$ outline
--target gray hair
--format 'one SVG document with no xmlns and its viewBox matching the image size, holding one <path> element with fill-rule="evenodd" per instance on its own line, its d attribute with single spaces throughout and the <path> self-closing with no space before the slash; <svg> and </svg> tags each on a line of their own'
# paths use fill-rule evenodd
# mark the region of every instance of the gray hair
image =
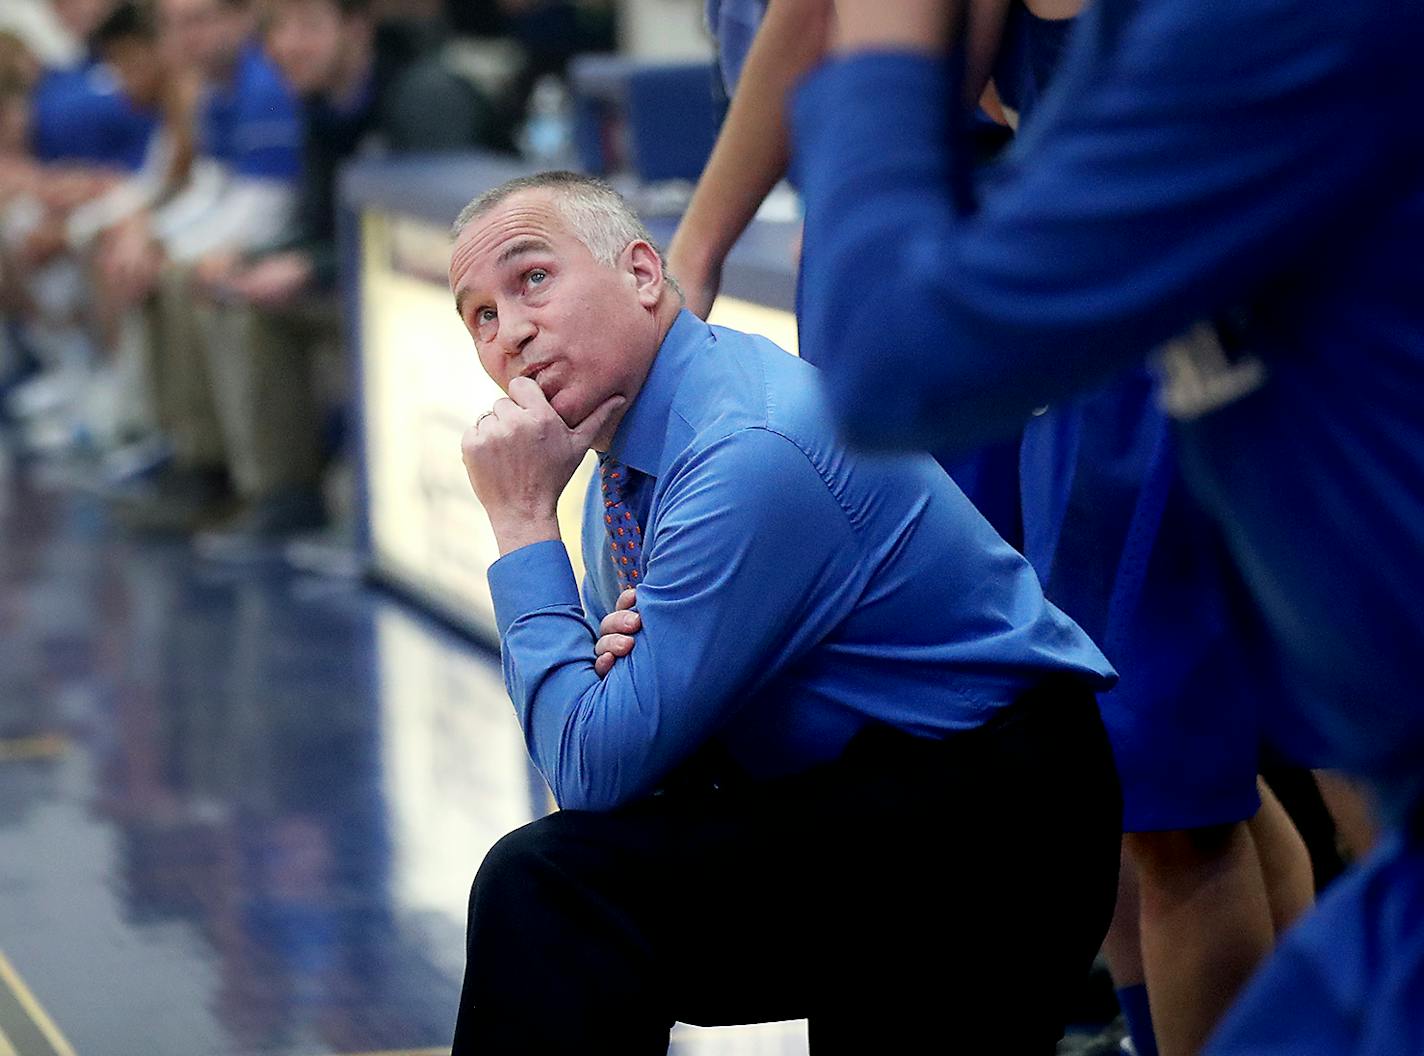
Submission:
<svg viewBox="0 0 1424 1056">
<path fill-rule="evenodd" d="M 452 239 L 458 239 L 471 222 L 492 210 L 512 195 L 529 190 L 551 191 L 553 200 L 570 233 L 580 241 L 597 261 L 606 266 L 613 266 L 624 249 L 634 241 L 646 241 L 658 253 L 664 281 L 682 299 L 682 291 L 675 278 L 668 272 L 666 260 L 646 227 L 623 196 L 606 182 L 584 174 L 558 170 L 514 178 L 477 196 L 461 210 L 452 227 Z"/>
</svg>

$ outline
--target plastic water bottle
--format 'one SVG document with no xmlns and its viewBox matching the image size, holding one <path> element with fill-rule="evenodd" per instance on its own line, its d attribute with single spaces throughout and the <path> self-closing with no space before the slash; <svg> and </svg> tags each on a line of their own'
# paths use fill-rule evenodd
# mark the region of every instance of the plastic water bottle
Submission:
<svg viewBox="0 0 1424 1056">
<path fill-rule="evenodd" d="M 518 144 L 524 159 L 543 169 L 571 167 L 573 159 L 573 121 L 571 100 L 563 81 L 557 76 L 551 74 L 540 77 L 530 94 L 527 116 L 518 138 Z"/>
</svg>

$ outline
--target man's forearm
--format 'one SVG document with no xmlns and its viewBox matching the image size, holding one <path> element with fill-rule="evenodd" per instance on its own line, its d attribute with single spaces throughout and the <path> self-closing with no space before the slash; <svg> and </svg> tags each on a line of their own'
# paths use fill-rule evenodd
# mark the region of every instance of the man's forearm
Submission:
<svg viewBox="0 0 1424 1056">
<path fill-rule="evenodd" d="M 487 511 L 501 556 L 538 542 L 562 541 L 557 516 L 548 514 L 532 515 L 509 511 Z"/>
</svg>

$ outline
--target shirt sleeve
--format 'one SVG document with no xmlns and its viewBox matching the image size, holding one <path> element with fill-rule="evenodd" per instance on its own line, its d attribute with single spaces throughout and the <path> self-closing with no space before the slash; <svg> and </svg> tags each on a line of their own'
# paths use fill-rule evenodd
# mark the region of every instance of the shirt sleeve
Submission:
<svg viewBox="0 0 1424 1056">
<path fill-rule="evenodd" d="M 505 679 L 532 757 L 564 809 L 611 809 L 653 791 L 669 772 L 715 734 L 753 692 L 821 639 L 853 606 L 856 550 L 849 520 L 802 452 L 781 436 L 757 428 L 734 434 L 704 451 L 669 480 L 647 556 L 637 607 L 643 621 L 633 651 L 600 680 L 595 673 L 592 636 L 566 552 L 558 542 L 537 543 L 504 556 L 489 572 L 501 640 Z"/>
<path fill-rule="evenodd" d="M 1005 161 L 988 175 L 978 210 L 960 216 L 950 202 L 968 158 L 954 148 L 947 63 L 905 54 L 864 54 L 828 64 L 801 85 L 794 103 L 794 133 L 806 200 L 803 343 L 828 374 L 834 402 L 850 434 L 861 443 L 968 449 L 1009 430 L 1036 407 L 1098 382 L 1196 321 L 1236 305 L 1359 222 L 1361 205 L 1408 177 L 1402 134 L 1400 60 L 1380 38 L 1381 4 L 1322 4 L 1301 0 L 1206 3 L 1107 0 L 1091 7 L 1070 46 L 1059 82 Z"/>
<path fill-rule="evenodd" d="M 204 214 L 169 234 L 165 243 L 170 257 L 178 261 L 192 261 L 209 252 L 230 248 L 243 251 L 260 246 L 276 237 L 288 223 L 292 212 L 293 192 L 288 185 L 275 181 L 235 178 L 224 180 L 223 187 Z"/>
<path fill-rule="evenodd" d="M 591 576 L 586 573 L 584 579 L 582 590 L 583 606 L 586 620 L 596 633 L 602 621 L 608 614 L 601 602 Z"/>
</svg>

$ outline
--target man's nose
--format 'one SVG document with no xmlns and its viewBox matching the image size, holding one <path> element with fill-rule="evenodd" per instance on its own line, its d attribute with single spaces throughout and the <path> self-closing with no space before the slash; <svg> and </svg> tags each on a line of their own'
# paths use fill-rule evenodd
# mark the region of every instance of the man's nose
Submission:
<svg viewBox="0 0 1424 1056">
<path fill-rule="evenodd" d="M 500 342 L 505 353 L 510 356 L 515 356 L 520 354 L 537 333 L 537 325 L 529 315 L 516 309 L 503 311 L 499 331 Z"/>
</svg>

